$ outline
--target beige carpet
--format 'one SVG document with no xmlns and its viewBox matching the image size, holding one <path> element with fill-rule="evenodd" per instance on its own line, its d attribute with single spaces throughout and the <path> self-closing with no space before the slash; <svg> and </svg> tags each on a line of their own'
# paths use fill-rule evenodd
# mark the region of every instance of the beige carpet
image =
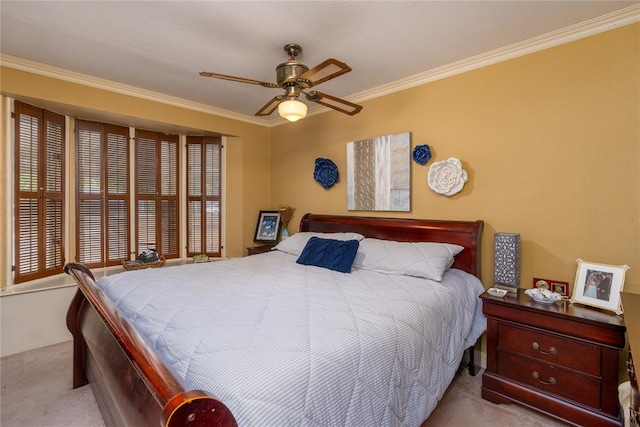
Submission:
<svg viewBox="0 0 640 427">
<path fill-rule="evenodd" d="M 104 426 L 92 393 L 88 385 L 75 390 L 71 389 L 72 349 L 71 342 L 66 342 L 2 358 L 0 370 L 0 427 L 100 427 Z M 470 426 L 479 427 L 486 426 L 490 427 L 511 426 L 526 427 L 563 425 L 552 420 L 515 405 L 495 405 L 480 398 L 481 376 L 471 377 L 465 371 L 455 379 L 452 385 L 434 412 L 422 427 L 446 426 L 457 427 Z"/>
<path fill-rule="evenodd" d="M 490 427 L 514 426 L 521 427 L 541 427 L 564 426 L 564 424 L 515 404 L 494 404 L 481 398 L 482 371 L 472 378 L 465 369 L 459 376 L 455 378 L 451 386 L 428 420 L 423 423 L 421 427 L 457 426 Z"/>
<path fill-rule="evenodd" d="M 72 342 L 62 343 L 9 356 L 3 357 L 0 364 L 0 426 L 5 427 L 100 427 L 104 425 L 93 395 L 91 389 L 87 386 L 72 390 Z"/>
</svg>

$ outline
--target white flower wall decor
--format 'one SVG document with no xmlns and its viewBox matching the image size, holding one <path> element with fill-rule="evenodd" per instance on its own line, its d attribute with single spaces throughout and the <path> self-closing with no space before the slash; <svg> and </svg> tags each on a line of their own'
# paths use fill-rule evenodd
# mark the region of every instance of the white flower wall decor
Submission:
<svg viewBox="0 0 640 427">
<path fill-rule="evenodd" d="M 428 174 L 428 186 L 435 192 L 447 196 L 452 196 L 461 191 L 468 178 L 467 173 L 462 167 L 461 161 L 453 157 L 446 160 L 433 163 L 430 168 Z"/>
</svg>

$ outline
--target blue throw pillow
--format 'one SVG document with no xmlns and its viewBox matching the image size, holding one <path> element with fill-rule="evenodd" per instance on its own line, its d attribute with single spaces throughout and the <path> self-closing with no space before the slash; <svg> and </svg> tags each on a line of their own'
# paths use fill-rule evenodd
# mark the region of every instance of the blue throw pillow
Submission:
<svg viewBox="0 0 640 427">
<path fill-rule="evenodd" d="M 351 240 L 343 241 L 331 239 L 326 239 L 315 237 L 311 237 L 308 241 L 296 263 L 303 265 L 308 265 L 321 267 L 340 272 L 346 273 L 350 273 L 352 264 L 355 258 L 359 245 L 358 240 Z"/>
</svg>

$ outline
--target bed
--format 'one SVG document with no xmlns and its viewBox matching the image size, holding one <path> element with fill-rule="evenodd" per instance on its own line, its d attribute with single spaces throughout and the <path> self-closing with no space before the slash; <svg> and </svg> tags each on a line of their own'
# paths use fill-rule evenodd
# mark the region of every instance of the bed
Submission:
<svg viewBox="0 0 640 427">
<path fill-rule="evenodd" d="M 299 236 L 294 235 L 268 253 L 224 261 L 127 272 L 96 280 L 86 266 L 70 262 L 64 270 L 75 278 L 79 288 L 67 313 L 67 325 L 74 338 L 73 387 L 91 384 L 106 425 L 123 426 L 344 425 L 419 425 L 437 405 L 464 358 L 474 375 L 473 346 L 486 327 L 480 304 L 480 243 L 483 221 L 444 221 L 307 214 L 301 219 Z M 300 262 L 316 244 L 352 249 L 354 240 L 359 244 L 350 274 L 316 266 L 318 261 Z M 445 245 L 452 255 L 439 280 L 430 280 L 433 270 L 423 271 L 423 262 L 411 264 L 403 250 L 422 251 L 426 244 L 416 242 L 435 242 Z M 418 298 L 426 293 L 437 302 L 434 309 Z M 303 302 L 293 299 L 296 293 L 304 296 Z M 408 267 L 410 275 L 400 274 Z"/>
</svg>

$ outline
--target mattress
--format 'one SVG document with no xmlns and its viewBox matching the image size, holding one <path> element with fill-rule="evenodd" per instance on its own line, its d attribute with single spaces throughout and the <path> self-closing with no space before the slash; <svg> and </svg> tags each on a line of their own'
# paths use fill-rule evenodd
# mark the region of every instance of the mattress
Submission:
<svg viewBox="0 0 640 427">
<path fill-rule="evenodd" d="M 188 387 L 207 391 L 229 407 L 240 426 L 419 426 L 433 410 L 455 375 L 465 348 L 473 345 L 487 327 L 478 296 L 485 290 L 477 278 L 460 270 L 449 269 L 440 282 L 410 276 L 387 274 L 354 268 L 351 273 L 341 273 L 318 267 L 295 264 L 296 257 L 279 250 L 263 254 L 224 261 L 125 272 L 100 279 L 98 285 L 124 316 L 163 358 Z"/>
</svg>

